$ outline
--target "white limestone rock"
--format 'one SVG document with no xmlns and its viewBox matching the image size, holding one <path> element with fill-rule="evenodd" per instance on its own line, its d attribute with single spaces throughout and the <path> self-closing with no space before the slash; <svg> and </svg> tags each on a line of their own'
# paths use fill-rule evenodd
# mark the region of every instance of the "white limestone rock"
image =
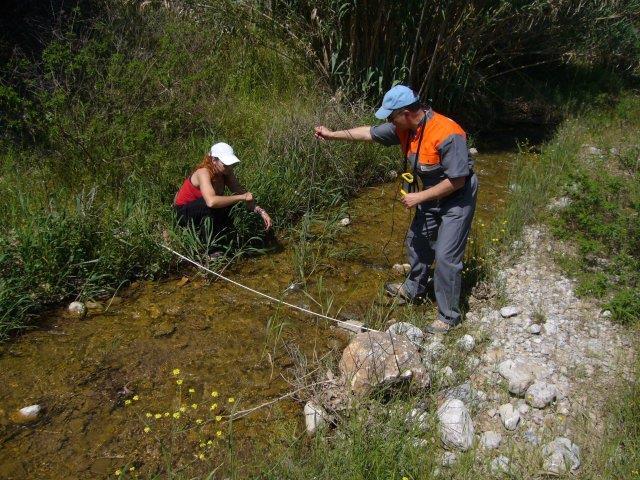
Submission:
<svg viewBox="0 0 640 480">
<path fill-rule="evenodd" d="M 445 451 L 443 454 L 441 461 L 441 465 L 444 467 L 451 467 L 454 465 L 458 458 L 458 456 L 455 452 Z"/>
<path fill-rule="evenodd" d="M 68 312 L 75 316 L 82 317 L 86 315 L 87 309 L 84 303 L 78 301 L 74 301 L 69 304 L 67 310 L 68 308 Z"/>
<path fill-rule="evenodd" d="M 510 459 L 504 455 L 500 455 L 494 459 L 491 463 L 491 470 L 492 474 L 497 475 L 508 474 L 510 470 Z"/>
<path fill-rule="evenodd" d="M 313 435 L 323 426 L 327 424 L 329 420 L 329 416 L 322 407 L 310 401 L 305 404 L 303 412 L 304 412 L 306 430 L 309 435 Z"/>
<path fill-rule="evenodd" d="M 544 447 L 542 452 L 545 457 L 543 467 L 546 472 L 556 475 L 561 475 L 567 472 L 567 470 L 574 472 L 580 467 L 580 448 L 565 437 L 558 437 Z"/>
<path fill-rule="evenodd" d="M 509 318 L 520 314 L 522 310 L 520 307 L 514 306 L 507 306 L 500 309 L 500 315 L 504 318 Z"/>
<path fill-rule="evenodd" d="M 422 330 L 408 322 L 398 322 L 391 325 L 387 330 L 387 332 L 393 335 L 402 335 L 407 337 L 411 342 L 416 343 L 421 343 L 424 338 L 424 334 Z"/>
<path fill-rule="evenodd" d="M 540 324 L 534 323 L 529 326 L 529 332 L 534 335 L 537 335 L 541 333 L 542 328 Z"/>
<path fill-rule="evenodd" d="M 508 381 L 509 391 L 515 395 L 521 396 L 525 394 L 528 388 L 534 381 L 534 376 L 531 368 L 525 361 L 521 360 L 516 361 L 510 360 L 505 360 L 499 364 L 498 369 L 500 375 Z"/>
<path fill-rule="evenodd" d="M 528 388 L 525 397 L 526 402 L 533 407 L 541 409 L 551 404 L 555 400 L 557 393 L 557 389 L 554 385 L 540 381 L 536 381 Z"/>
<path fill-rule="evenodd" d="M 491 431 L 487 431 L 482 434 L 480 438 L 480 445 L 485 449 L 489 450 L 493 449 L 497 449 L 500 445 L 502 440 L 502 436 L 499 432 Z"/>
<path fill-rule="evenodd" d="M 468 450 L 473 445 L 474 432 L 474 428 L 472 420 L 468 410 L 464 403 L 457 399 L 448 399 L 437 409 L 437 414 L 440 424 L 440 430 L 441 438 L 445 446 L 463 451 Z"/>
<path fill-rule="evenodd" d="M 475 344 L 475 340 L 470 334 L 466 334 L 457 340 L 457 346 L 461 351 L 466 352 L 470 352 L 475 348 L 476 342 Z"/>
<path fill-rule="evenodd" d="M 406 263 L 404 264 L 395 264 L 392 266 L 392 270 L 395 274 L 400 275 L 404 275 L 408 274 L 411 268 L 410 264 Z"/>
<path fill-rule="evenodd" d="M 346 218 L 341 219 L 339 223 L 341 226 L 345 227 L 351 224 L 351 219 L 348 217 L 344 217 Z"/>
<path fill-rule="evenodd" d="M 499 407 L 499 413 L 503 424 L 506 429 L 512 431 L 516 429 L 520 422 L 521 418 L 519 411 L 513 407 L 510 403 L 506 403 Z"/>
</svg>

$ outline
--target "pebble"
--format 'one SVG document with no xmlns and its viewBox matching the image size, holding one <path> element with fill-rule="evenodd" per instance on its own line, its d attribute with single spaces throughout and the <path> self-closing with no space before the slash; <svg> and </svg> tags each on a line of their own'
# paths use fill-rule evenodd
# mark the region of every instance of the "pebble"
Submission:
<svg viewBox="0 0 640 480">
<path fill-rule="evenodd" d="M 442 456 L 441 465 L 444 467 L 450 467 L 454 465 L 458 458 L 458 456 L 455 452 L 445 451 Z"/>
<path fill-rule="evenodd" d="M 341 219 L 339 223 L 340 223 L 341 226 L 345 227 L 351 224 L 351 219 L 348 217 L 344 217 L 346 218 Z"/>
<path fill-rule="evenodd" d="M 536 323 L 534 323 L 529 326 L 529 332 L 532 334 L 536 335 L 540 334 L 542 329 L 540 325 Z"/>
<path fill-rule="evenodd" d="M 522 310 L 518 307 L 514 306 L 507 306 L 500 309 L 500 315 L 504 318 L 509 318 L 520 314 Z"/>
<path fill-rule="evenodd" d="M 398 322 L 391 325 L 387 330 L 387 332 L 393 335 L 402 335 L 407 337 L 411 342 L 416 343 L 421 343 L 424 338 L 424 334 L 422 330 L 410 323 L 406 322 Z"/>
<path fill-rule="evenodd" d="M 322 407 L 312 402 L 307 402 L 304 407 L 303 412 L 305 418 L 305 422 L 306 430 L 309 435 L 314 435 L 317 430 L 326 424 L 328 420 L 328 416 Z"/>
<path fill-rule="evenodd" d="M 464 403 L 457 399 L 449 399 L 444 402 L 437 411 L 437 415 L 439 420 L 441 439 L 445 446 L 463 451 L 468 450 L 473 445 L 474 432 L 474 428 L 472 420 L 468 410 Z"/>
<path fill-rule="evenodd" d="M 500 406 L 499 411 L 500 416 L 503 424 L 506 429 L 512 431 L 516 429 L 521 420 L 520 413 L 509 403 Z"/>
<path fill-rule="evenodd" d="M 512 360 L 506 360 L 499 364 L 498 369 L 499 373 L 508 381 L 509 391 L 515 395 L 521 396 L 525 394 L 528 387 L 533 383 L 534 378 L 525 360 L 514 361 Z"/>
<path fill-rule="evenodd" d="M 30 423 L 36 421 L 39 417 L 42 411 L 42 406 L 38 404 L 34 404 L 20 409 L 15 412 L 11 417 L 14 422 L 18 424 L 23 424 Z"/>
<path fill-rule="evenodd" d="M 392 266 L 392 270 L 395 274 L 400 275 L 406 275 L 411 269 L 411 268 L 410 264 L 406 263 L 404 264 L 395 264 Z"/>
<path fill-rule="evenodd" d="M 536 435 L 534 430 L 530 429 L 529 429 L 525 431 L 523 435 L 526 441 L 529 443 L 533 445 L 538 445 L 540 444 L 540 440 L 538 436 Z"/>
<path fill-rule="evenodd" d="M 470 352 L 475 348 L 476 342 L 475 344 L 475 340 L 470 334 L 466 334 L 457 340 L 457 346 L 461 351 L 466 352 Z"/>
<path fill-rule="evenodd" d="M 488 431 L 481 434 L 480 440 L 480 444 L 483 448 L 488 449 L 496 449 L 499 447 L 502 440 L 502 435 L 498 432 L 492 431 Z"/>
<path fill-rule="evenodd" d="M 491 472 L 495 475 L 497 475 L 509 473 L 510 467 L 510 459 L 504 455 L 500 455 L 494 459 L 491 463 Z"/>
<path fill-rule="evenodd" d="M 546 472 L 556 475 L 563 475 L 568 469 L 574 472 L 580 467 L 580 450 L 578 446 L 571 442 L 568 438 L 562 437 L 558 437 L 543 448 L 542 454 L 545 458 L 543 467 Z"/>
<path fill-rule="evenodd" d="M 75 302 L 71 302 L 68 306 L 68 311 L 73 315 L 81 317 L 85 315 L 87 311 L 86 305 L 78 301 L 73 301 Z"/>
<path fill-rule="evenodd" d="M 536 381 L 528 388 L 525 397 L 528 404 L 536 408 L 542 409 L 551 404 L 556 397 L 557 391 L 555 385 L 540 381 Z"/>
</svg>

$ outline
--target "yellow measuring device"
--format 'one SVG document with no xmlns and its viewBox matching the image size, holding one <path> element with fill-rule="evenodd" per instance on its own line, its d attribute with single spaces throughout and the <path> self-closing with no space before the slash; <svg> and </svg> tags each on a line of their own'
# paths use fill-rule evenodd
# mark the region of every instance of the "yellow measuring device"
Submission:
<svg viewBox="0 0 640 480">
<path fill-rule="evenodd" d="M 413 174 L 409 172 L 406 172 L 401 174 L 401 179 L 402 177 L 403 182 L 402 186 L 400 190 L 400 194 L 403 196 L 407 195 L 409 188 L 410 185 L 414 182 L 414 178 Z"/>
</svg>

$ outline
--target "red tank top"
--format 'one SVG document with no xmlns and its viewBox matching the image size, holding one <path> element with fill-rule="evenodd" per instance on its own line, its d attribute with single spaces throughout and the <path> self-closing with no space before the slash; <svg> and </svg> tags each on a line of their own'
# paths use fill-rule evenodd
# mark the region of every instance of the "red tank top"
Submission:
<svg viewBox="0 0 640 480">
<path fill-rule="evenodd" d="M 181 187 L 177 193 L 174 200 L 174 204 L 177 206 L 182 206 L 187 204 L 202 197 L 202 194 L 199 188 L 193 185 L 191 181 L 191 175 L 184 180 L 184 181 Z"/>
</svg>

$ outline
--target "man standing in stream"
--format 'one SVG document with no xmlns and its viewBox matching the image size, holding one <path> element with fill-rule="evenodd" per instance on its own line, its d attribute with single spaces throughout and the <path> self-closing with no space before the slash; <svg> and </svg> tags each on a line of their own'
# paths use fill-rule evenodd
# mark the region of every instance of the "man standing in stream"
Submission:
<svg viewBox="0 0 640 480">
<path fill-rule="evenodd" d="M 315 126 L 315 136 L 320 139 L 331 140 L 374 141 L 387 146 L 400 144 L 405 160 L 405 168 L 421 181 L 423 189 L 403 195 L 402 202 L 407 209 L 416 207 L 416 212 L 406 237 L 406 248 L 411 269 L 403 284 L 386 284 L 385 289 L 388 294 L 400 297 L 409 302 L 415 302 L 424 297 L 430 277 L 430 268 L 434 261 L 433 284 L 438 309 L 437 318 L 426 330 L 431 333 L 445 333 L 461 322 L 460 304 L 462 260 L 476 205 L 478 182 L 473 169 L 473 161 L 468 152 L 465 132 L 458 124 L 421 103 L 418 95 L 407 86 L 396 85 L 384 95 L 381 108 L 374 115 L 387 122 L 374 126 L 363 126 L 333 132 L 324 126 Z"/>
</svg>

